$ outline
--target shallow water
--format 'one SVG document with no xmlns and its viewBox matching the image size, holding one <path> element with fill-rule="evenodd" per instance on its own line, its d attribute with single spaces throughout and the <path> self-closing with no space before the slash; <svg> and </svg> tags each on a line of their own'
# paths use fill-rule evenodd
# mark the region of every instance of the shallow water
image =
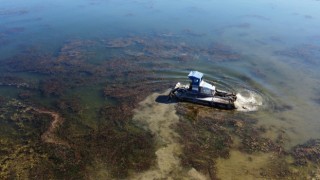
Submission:
<svg viewBox="0 0 320 180">
<path fill-rule="evenodd" d="M 172 177 L 179 177 L 179 172 L 182 176 L 180 165 L 180 160 L 179 156 L 181 153 L 181 146 L 178 141 L 179 136 L 171 127 L 177 123 L 178 123 L 179 119 L 175 112 L 174 104 L 162 104 L 155 101 L 160 94 L 156 93 L 151 95 L 146 99 L 140 103 L 133 118 L 133 120 L 140 124 L 145 128 L 150 130 L 155 136 L 157 143 L 156 148 L 157 146 L 156 155 L 157 157 L 156 162 L 156 166 L 155 168 L 132 177 L 134 179 L 151 179 L 156 178 L 156 179 Z M 170 92 L 168 91 L 163 94 L 167 94 Z"/>
<path fill-rule="evenodd" d="M 164 178 L 169 177 L 171 171 L 175 171 L 173 178 L 188 173 L 196 179 L 206 178 L 194 168 L 181 169 L 179 157 L 182 152 L 178 141 L 174 140 L 177 135 L 172 126 L 180 120 L 175 114 L 174 104 L 158 104 L 154 102 L 156 92 L 161 93 L 177 82 L 187 83 L 187 75 L 190 70 L 197 70 L 203 72 L 207 81 L 213 83 L 219 88 L 237 93 L 238 100 L 236 104 L 238 111 L 230 113 L 258 120 L 256 126 L 262 126 L 267 129 L 262 135 L 275 140 L 281 131 L 287 136 L 283 146 L 287 150 L 310 139 L 320 138 L 319 112 L 320 102 L 320 32 L 320 2 L 315 0 L 301 1 L 278 1 L 264 0 L 260 1 L 236 0 L 223 1 L 207 0 L 197 1 L 191 0 L 183 1 L 111 0 L 49 1 L 10 1 L 2 0 L 0 10 L 0 84 L 0 97 L 15 98 L 50 109 L 59 111 L 72 120 L 66 124 L 66 129 L 74 131 L 74 138 L 92 131 L 97 132 L 104 120 L 99 119 L 102 107 L 125 104 L 133 110 L 133 122 L 137 122 L 137 126 L 144 128 L 155 136 L 156 161 L 149 171 L 131 173 L 132 177 L 141 178 L 148 173 Z M 253 172 L 256 165 L 262 165 L 270 159 L 268 154 L 253 154 L 253 161 L 247 161 L 237 150 L 233 150 L 229 159 L 219 159 L 217 165 L 217 176 L 223 179 L 234 178 L 244 179 L 259 177 Z M 133 93 L 128 99 L 124 94 L 125 89 L 132 89 L 143 94 Z M 11 82 L 31 84 L 28 88 L 10 85 Z M 238 174 L 243 167 L 248 167 L 248 175 Z M 29 98 L 21 98 L 24 92 L 32 93 Z M 145 91 L 136 87 L 141 84 L 150 90 Z M 72 106 L 73 101 L 80 104 L 80 110 Z M 17 77 L 22 78 L 13 80 L 5 77 Z M 166 143 L 168 150 L 161 150 Z M 115 91 L 107 89 L 115 85 Z M 119 94 L 110 97 L 109 92 Z M 237 166 L 238 159 L 243 166 Z M 61 107 L 67 109 L 62 112 Z"/>
</svg>

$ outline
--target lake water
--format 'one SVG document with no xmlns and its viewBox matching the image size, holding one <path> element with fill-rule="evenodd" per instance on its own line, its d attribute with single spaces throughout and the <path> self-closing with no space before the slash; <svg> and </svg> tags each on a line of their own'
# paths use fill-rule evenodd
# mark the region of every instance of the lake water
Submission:
<svg viewBox="0 0 320 180">
<path fill-rule="evenodd" d="M 121 178 L 137 179 L 164 178 L 209 179 L 214 177 L 224 179 L 243 179 L 270 178 L 279 179 L 287 177 L 320 178 L 318 164 L 307 158 L 307 166 L 296 166 L 291 149 L 312 139 L 320 139 L 320 4 L 318 0 L 297 1 L 262 0 L 258 1 L 238 0 L 217 1 L 213 0 L 178 0 L 172 1 L 160 0 L 99 0 L 59 1 L 20 0 L 12 1 L 0 0 L 0 97 L 6 102 L 15 99 L 26 105 L 60 113 L 64 121 L 55 131 L 57 137 L 70 144 L 69 149 L 60 145 L 43 142 L 39 137 L 50 125 L 50 116 L 36 115 L 39 119 L 46 119 L 46 123 L 39 125 L 31 120 L 26 129 L 24 114 L 30 115 L 29 110 L 21 113 L 17 107 L 2 102 L 1 114 L 1 163 L 2 177 L 34 177 L 47 174 L 53 178 L 70 177 L 90 179 Z M 264 129 L 259 135 L 276 143 L 280 135 L 284 137 L 280 148 L 287 153 L 257 151 L 248 153 L 238 148 L 237 143 L 241 143 L 236 134 L 231 135 L 233 140 L 228 157 L 213 157 L 215 176 L 210 170 L 206 171 L 191 163 L 186 165 L 182 158 L 186 153 L 183 135 L 174 128 L 180 121 L 176 111 L 178 104 L 162 104 L 155 101 L 158 96 L 162 96 L 179 81 L 186 83 L 189 70 L 196 70 L 205 73 L 204 78 L 220 88 L 238 93 L 238 109 L 233 111 L 222 111 L 199 106 L 213 115 L 244 119 L 254 119 L 253 128 Z M 276 174 L 272 171 L 263 174 L 261 169 L 272 169 L 271 162 L 278 157 L 287 163 L 287 174 Z M 32 161 L 25 150 L 17 151 L 19 157 L 9 153 L 9 148 L 27 148 L 30 155 L 34 153 Z M 16 122 L 5 115 L 9 108 L 14 113 L 22 116 Z M 30 171 L 15 167 L 14 161 L 7 160 L 8 157 L 17 162 L 25 162 L 21 167 L 30 168 Z M 129 141 L 136 145 L 130 146 L 128 151 L 120 150 Z M 135 153 L 145 157 L 134 161 Z M 152 143 L 141 144 L 137 142 L 148 142 L 148 138 L 152 139 Z M 115 119 L 111 126 L 108 121 L 110 117 Z M 33 134 L 28 134 L 28 128 L 33 129 Z M 14 144 L 7 142 L 19 138 Z M 70 155 L 74 161 L 67 162 Z M 273 169 L 278 168 L 279 164 L 275 164 Z M 137 139 L 131 141 L 131 135 Z M 138 151 L 140 146 L 146 149 Z"/>
</svg>

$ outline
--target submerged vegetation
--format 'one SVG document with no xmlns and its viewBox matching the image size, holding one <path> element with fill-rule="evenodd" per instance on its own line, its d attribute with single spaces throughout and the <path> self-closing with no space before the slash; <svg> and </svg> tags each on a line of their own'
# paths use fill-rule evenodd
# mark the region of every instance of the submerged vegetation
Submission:
<svg viewBox="0 0 320 180">
<path fill-rule="evenodd" d="M 215 117 L 211 118 L 208 116 L 201 117 L 200 111 L 199 107 L 189 106 L 184 104 L 179 106 L 177 111 L 181 118 L 179 123 L 177 125 L 177 131 L 181 137 L 181 144 L 183 145 L 182 164 L 187 167 L 192 167 L 199 171 L 210 175 L 211 179 L 216 179 L 215 168 L 215 164 L 214 160 L 218 157 L 228 158 L 229 154 L 229 150 L 232 144 L 232 139 L 230 133 L 225 126 L 228 126 L 228 123 L 223 121 L 225 120 L 220 117 Z"/>
<path fill-rule="evenodd" d="M 318 60 L 320 56 L 319 52 L 320 50 L 320 46 L 316 44 L 303 44 L 301 45 L 287 49 L 280 51 L 276 51 L 275 54 L 284 56 L 292 58 L 296 58 L 310 65 L 318 65 L 318 63 L 317 58 Z"/>
<path fill-rule="evenodd" d="M 264 153 L 269 154 L 270 158 L 254 177 L 257 178 L 296 178 L 301 179 L 319 177 L 319 172 L 315 173 L 318 169 L 316 168 L 319 163 L 319 140 L 311 140 L 303 145 L 299 145 L 286 151 L 283 146 L 286 140 L 284 131 L 281 131 L 276 139 L 267 138 L 263 135 L 267 130 L 262 126 L 257 126 L 257 121 L 250 118 L 250 117 L 232 113 L 227 113 L 223 111 L 186 103 L 179 103 L 177 107 L 177 112 L 181 118 L 175 128 L 181 137 L 180 141 L 183 148 L 183 152 L 181 156 L 182 164 L 186 169 L 192 167 L 205 174 L 212 179 L 220 178 L 217 175 L 216 161 L 220 158 L 227 159 L 230 157 L 230 151 L 239 151 L 249 156 L 248 161 L 253 161 L 254 154 Z M 246 169 L 249 174 L 250 169 Z"/>
<path fill-rule="evenodd" d="M 295 157 L 295 163 L 298 165 L 307 165 L 309 161 L 317 164 L 320 164 L 320 140 L 318 139 L 311 139 L 304 144 L 295 146 L 292 151 L 292 155 Z"/>
<path fill-rule="evenodd" d="M 1 66 L 0 88 L 13 88 L 13 95 L 9 98 L 0 97 L 0 145 L 0 178 L 8 179 L 15 178 L 25 179 L 30 178 L 51 178 L 55 179 L 70 178 L 94 178 L 96 174 L 102 173 L 104 178 L 125 178 L 135 173 L 140 173 L 153 168 L 156 164 L 157 134 L 133 121 L 134 111 L 142 100 L 154 92 L 160 92 L 169 88 L 176 81 L 166 77 L 164 73 L 170 73 L 170 68 L 176 68 L 169 60 L 177 61 L 180 69 L 190 69 L 194 61 L 226 62 L 240 60 L 241 55 L 228 46 L 218 43 L 213 43 L 207 47 L 196 46 L 177 37 L 157 34 L 152 37 L 144 36 L 132 36 L 114 39 L 86 40 L 78 40 L 68 41 L 54 52 L 44 52 L 40 49 L 34 48 L 26 48 L 21 53 L 0 62 Z M 261 172 L 260 177 L 266 178 L 293 177 L 298 174 L 288 168 L 295 165 L 304 166 L 308 163 L 318 164 L 319 144 L 317 140 L 310 141 L 305 145 L 298 146 L 289 151 L 284 150 L 283 146 L 284 140 L 281 133 L 275 141 L 264 136 L 266 129 L 257 125 L 257 120 L 253 119 L 248 115 L 240 115 L 235 112 L 227 112 L 187 103 L 178 103 L 175 108 L 179 117 L 179 122 L 169 127 L 179 134 L 179 142 L 182 148 L 182 152 L 179 156 L 183 168 L 188 169 L 194 168 L 209 178 L 214 179 L 218 178 L 217 173 L 216 161 L 220 158 L 229 159 L 232 148 L 247 154 L 262 153 L 274 153 L 278 159 L 272 167 Z M 282 159 L 291 156 L 295 159 L 294 163 Z M 97 91 L 82 90 L 90 87 L 96 87 Z M 90 99 L 91 95 L 97 97 L 101 101 Z M 97 56 L 96 50 L 103 50 L 101 55 Z M 186 34 L 199 35 L 186 30 Z M 29 78 L 22 78 L 22 74 L 27 74 Z M 89 93 L 89 100 L 85 98 Z M 97 101 L 93 106 L 92 101 Z"/>
</svg>

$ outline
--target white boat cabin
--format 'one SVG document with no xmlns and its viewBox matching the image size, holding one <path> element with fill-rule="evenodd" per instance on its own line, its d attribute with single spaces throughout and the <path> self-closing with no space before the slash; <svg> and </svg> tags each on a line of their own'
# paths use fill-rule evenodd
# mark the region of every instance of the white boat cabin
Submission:
<svg viewBox="0 0 320 180">
<path fill-rule="evenodd" d="M 191 71 L 188 76 L 189 78 L 192 82 L 190 83 L 189 90 L 190 90 L 195 93 L 198 93 L 210 95 L 214 95 L 216 87 L 206 82 L 202 79 L 203 77 L 203 73 L 196 71 Z"/>
</svg>

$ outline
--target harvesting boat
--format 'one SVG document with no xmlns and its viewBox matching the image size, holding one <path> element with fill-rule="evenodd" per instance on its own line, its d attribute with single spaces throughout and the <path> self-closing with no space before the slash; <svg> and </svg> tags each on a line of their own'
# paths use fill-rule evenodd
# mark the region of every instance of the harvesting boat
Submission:
<svg viewBox="0 0 320 180">
<path fill-rule="evenodd" d="M 228 92 L 216 89 L 216 87 L 208 83 L 203 80 L 203 73 L 196 71 L 191 71 L 188 76 L 191 81 L 190 84 L 184 85 L 179 82 L 176 84 L 174 88 L 170 91 L 169 95 L 169 99 L 175 98 L 180 101 L 186 101 L 190 102 L 204 105 L 223 109 L 234 109 L 236 108 L 234 104 L 237 98 L 237 96 L 233 93 Z"/>
</svg>

